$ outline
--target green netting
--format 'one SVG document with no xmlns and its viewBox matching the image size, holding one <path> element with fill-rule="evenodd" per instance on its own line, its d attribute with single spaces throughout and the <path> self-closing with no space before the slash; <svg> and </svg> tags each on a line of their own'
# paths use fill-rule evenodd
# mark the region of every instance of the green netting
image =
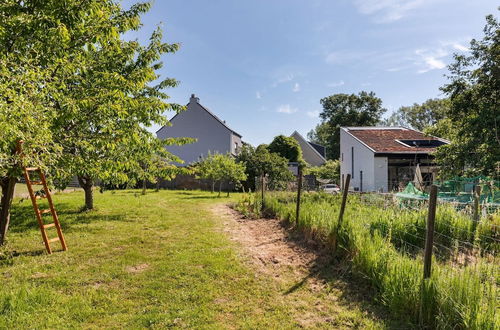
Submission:
<svg viewBox="0 0 500 330">
<path fill-rule="evenodd" d="M 471 178 L 454 178 L 450 180 L 433 182 L 438 186 L 438 199 L 440 200 L 463 204 L 469 204 L 474 202 L 474 192 L 477 186 L 481 187 L 480 201 L 482 204 L 486 204 L 497 207 L 500 207 L 500 181 L 491 179 L 486 177 L 475 177 Z M 401 200 L 423 200 L 428 199 L 428 195 L 425 191 L 421 191 L 416 188 L 412 182 L 410 182 L 403 191 L 396 194 L 396 196 Z"/>
</svg>

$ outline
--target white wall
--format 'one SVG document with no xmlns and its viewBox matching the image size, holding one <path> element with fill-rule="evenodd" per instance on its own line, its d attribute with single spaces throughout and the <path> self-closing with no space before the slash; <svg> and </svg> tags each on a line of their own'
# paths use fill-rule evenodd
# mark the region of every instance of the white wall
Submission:
<svg viewBox="0 0 500 330">
<path fill-rule="evenodd" d="M 192 97 L 186 111 L 177 114 L 171 121 L 172 126 L 163 126 L 157 133 L 158 138 L 163 139 L 170 137 L 187 137 L 198 138 L 197 142 L 180 146 L 168 146 L 166 149 L 183 160 L 185 165 L 198 161 L 200 156 L 205 157 L 208 152 L 225 154 L 233 151 L 235 141 L 238 140 L 241 147 L 241 139 L 237 136 L 233 139 L 233 133 L 199 105 L 198 99 Z"/>
<path fill-rule="evenodd" d="M 388 192 L 388 157 L 374 157 L 374 187 L 373 191 L 384 192 Z"/>
<path fill-rule="evenodd" d="M 363 171 L 362 191 L 375 191 L 375 160 L 374 153 L 368 148 L 342 129 L 340 131 L 340 149 L 341 171 L 341 181 L 347 174 L 351 174 L 350 190 L 355 188 L 360 189 L 360 171 Z M 352 171 L 352 165 L 351 148 L 354 148 L 354 174 Z"/>
</svg>

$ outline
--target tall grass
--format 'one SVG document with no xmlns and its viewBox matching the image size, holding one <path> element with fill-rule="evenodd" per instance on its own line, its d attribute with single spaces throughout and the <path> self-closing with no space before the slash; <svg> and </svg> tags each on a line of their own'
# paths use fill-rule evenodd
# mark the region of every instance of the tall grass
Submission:
<svg viewBox="0 0 500 330">
<path fill-rule="evenodd" d="M 497 215 L 484 219 L 475 229 L 471 219 L 442 204 L 438 208 L 436 218 L 436 247 L 441 247 L 433 262 L 433 271 L 430 279 L 423 280 L 423 253 L 427 213 L 425 209 L 407 210 L 363 203 L 358 196 L 349 196 L 342 225 L 338 230 L 339 246 L 345 257 L 352 262 L 354 269 L 365 277 L 378 292 L 378 298 L 390 311 L 413 324 L 428 328 L 451 329 L 500 329 L 500 318 L 497 312 L 497 294 L 500 277 L 497 254 L 500 249 L 498 237 Z M 264 213 L 293 223 L 308 236 L 330 245 L 333 233 L 337 231 L 340 197 L 316 193 L 306 193 L 302 198 L 300 219 L 295 219 L 295 194 L 286 192 L 267 193 L 264 203 Z M 258 196 L 239 205 L 240 209 L 253 205 L 251 210 L 258 213 Z M 458 262 L 463 254 L 467 255 L 466 262 Z"/>
</svg>

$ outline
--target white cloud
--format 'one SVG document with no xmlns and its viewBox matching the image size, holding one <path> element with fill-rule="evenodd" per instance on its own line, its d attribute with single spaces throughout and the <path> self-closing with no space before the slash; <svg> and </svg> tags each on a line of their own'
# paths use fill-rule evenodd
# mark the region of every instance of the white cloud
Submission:
<svg viewBox="0 0 500 330">
<path fill-rule="evenodd" d="M 430 0 L 355 0 L 354 4 L 360 13 L 367 15 L 371 15 L 375 17 L 375 22 L 380 23 L 386 23 L 396 21 L 408 15 L 410 11 L 422 6 Z"/>
<path fill-rule="evenodd" d="M 299 83 L 295 83 L 292 89 L 293 92 L 298 92 L 300 91 L 300 87 Z"/>
<path fill-rule="evenodd" d="M 453 43 L 453 48 L 459 51 L 466 52 L 464 51 L 469 51 L 469 48 L 459 43 Z"/>
<path fill-rule="evenodd" d="M 256 93 L 256 97 L 257 99 L 261 99 L 262 97 L 261 93 L 258 91 Z"/>
<path fill-rule="evenodd" d="M 438 70 L 442 69 L 446 67 L 446 63 L 441 59 L 449 55 L 449 52 L 444 49 L 439 48 L 441 49 L 431 50 L 418 49 L 414 52 L 417 56 L 416 64 L 421 68 L 416 72 L 420 73 L 424 73 L 429 71 L 438 69 Z"/>
<path fill-rule="evenodd" d="M 330 83 L 327 84 L 328 87 L 338 87 L 343 85 L 346 83 L 342 80 L 339 81 Z"/>
<path fill-rule="evenodd" d="M 309 111 L 306 113 L 309 117 L 314 118 L 319 118 L 320 111 L 316 110 L 314 111 Z"/>
<path fill-rule="evenodd" d="M 273 82 L 272 87 L 276 87 L 281 84 L 288 82 L 294 79 L 294 75 L 290 73 L 288 74 L 283 76 L 279 78 Z"/>
<path fill-rule="evenodd" d="M 284 105 L 280 105 L 277 109 L 276 111 L 279 113 L 291 114 L 296 112 L 299 110 L 295 108 L 293 108 L 288 104 Z"/>
</svg>

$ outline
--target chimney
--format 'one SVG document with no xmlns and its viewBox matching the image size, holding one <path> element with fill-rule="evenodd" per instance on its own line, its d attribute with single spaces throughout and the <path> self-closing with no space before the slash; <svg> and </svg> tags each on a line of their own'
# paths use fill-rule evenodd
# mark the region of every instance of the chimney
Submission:
<svg viewBox="0 0 500 330">
<path fill-rule="evenodd" d="M 190 103 L 199 103 L 199 98 L 194 95 L 196 94 L 192 94 L 190 99 Z"/>
</svg>

